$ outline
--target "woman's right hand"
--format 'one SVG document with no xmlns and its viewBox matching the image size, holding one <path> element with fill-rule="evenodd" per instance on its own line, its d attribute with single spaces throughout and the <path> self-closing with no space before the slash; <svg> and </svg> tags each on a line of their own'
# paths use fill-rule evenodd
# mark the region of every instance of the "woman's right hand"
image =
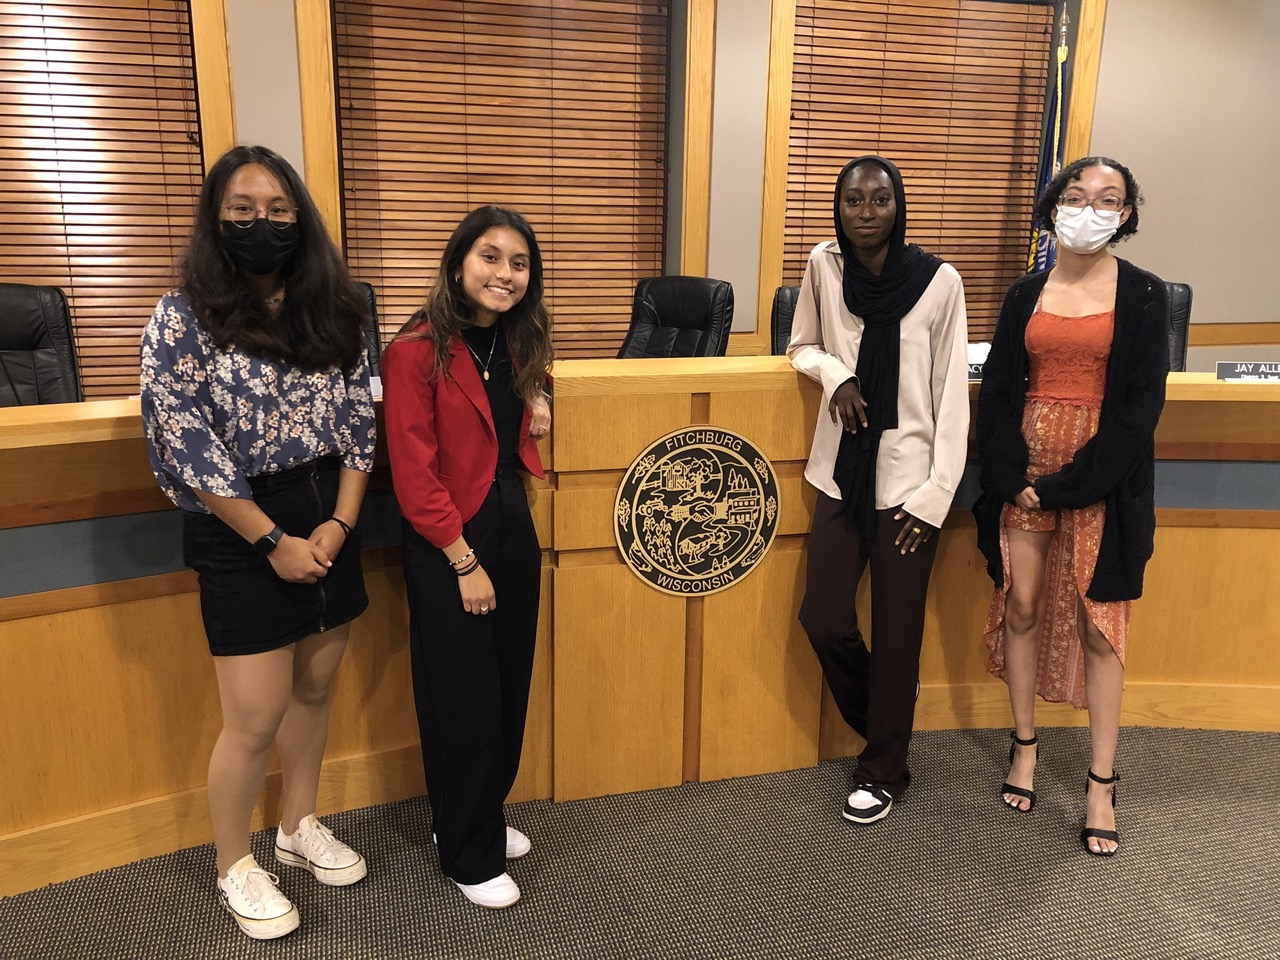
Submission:
<svg viewBox="0 0 1280 960">
<path fill-rule="evenodd" d="M 859 426 L 866 428 L 868 424 L 865 412 L 866 404 L 857 385 L 857 378 L 851 378 L 836 388 L 829 405 L 829 413 L 833 422 L 842 423 L 843 428 L 851 433 L 856 433 Z"/>
<path fill-rule="evenodd" d="M 332 564 L 322 547 L 306 539 L 284 535 L 267 558 L 277 575 L 288 582 L 311 584 L 326 576 L 329 568 Z"/>
<path fill-rule="evenodd" d="M 473 571 L 459 578 L 459 586 L 462 603 L 465 611 L 475 615 L 486 615 L 496 608 L 496 599 L 493 585 L 484 568 L 477 565 Z"/>
<path fill-rule="evenodd" d="M 1025 510 L 1036 509 L 1040 509 L 1040 502 L 1033 486 L 1029 485 L 1015 497 L 1014 503 L 1019 507 Z"/>
</svg>

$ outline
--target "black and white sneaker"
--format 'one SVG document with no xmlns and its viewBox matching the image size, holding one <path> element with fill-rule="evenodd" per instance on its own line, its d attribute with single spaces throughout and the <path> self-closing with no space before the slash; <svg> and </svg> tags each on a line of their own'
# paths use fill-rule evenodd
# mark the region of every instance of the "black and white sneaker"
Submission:
<svg viewBox="0 0 1280 960">
<path fill-rule="evenodd" d="M 843 812 L 844 819 L 863 824 L 870 824 L 885 818 L 891 810 L 893 801 L 891 796 L 881 788 L 868 783 L 855 784 L 854 790 L 847 799 Z"/>
</svg>

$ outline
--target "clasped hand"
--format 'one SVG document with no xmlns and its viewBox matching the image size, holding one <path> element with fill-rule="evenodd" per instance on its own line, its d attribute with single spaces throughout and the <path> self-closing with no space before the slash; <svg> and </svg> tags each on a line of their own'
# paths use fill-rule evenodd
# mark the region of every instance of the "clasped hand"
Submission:
<svg viewBox="0 0 1280 960">
<path fill-rule="evenodd" d="M 1014 502 L 1017 506 L 1025 510 L 1036 509 L 1041 509 L 1040 501 L 1033 486 L 1029 485 L 1022 491 L 1016 495 Z"/>
<path fill-rule="evenodd" d="M 329 569 L 346 539 L 345 530 L 333 520 L 327 520 L 316 527 L 307 539 L 284 535 L 268 558 L 277 575 L 288 582 L 312 584 L 327 575 Z"/>
</svg>

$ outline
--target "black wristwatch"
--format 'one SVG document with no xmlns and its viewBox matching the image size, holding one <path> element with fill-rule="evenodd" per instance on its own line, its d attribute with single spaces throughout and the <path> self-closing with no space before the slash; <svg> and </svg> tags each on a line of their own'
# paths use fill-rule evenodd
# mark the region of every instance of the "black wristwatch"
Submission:
<svg viewBox="0 0 1280 960">
<path fill-rule="evenodd" d="M 261 556 L 268 557 L 278 545 L 284 535 L 284 531 L 277 525 L 270 531 L 252 544 L 253 550 Z"/>
</svg>

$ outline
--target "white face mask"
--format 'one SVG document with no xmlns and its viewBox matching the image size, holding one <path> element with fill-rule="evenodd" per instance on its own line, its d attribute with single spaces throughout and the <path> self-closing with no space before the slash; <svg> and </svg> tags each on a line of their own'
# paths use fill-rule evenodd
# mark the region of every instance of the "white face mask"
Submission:
<svg viewBox="0 0 1280 960">
<path fill-rule="evenodd" d="M 1054 228 L 1058 241 L 1065 249 L 1078 254 L 1090 254 L 1102 248 L 1113 236 L 1120 224 L 1121 211 L 1099 212 L 1088 206 L 1078 208 L 1059 205 L 1056 209 Z"/>
</svg>

